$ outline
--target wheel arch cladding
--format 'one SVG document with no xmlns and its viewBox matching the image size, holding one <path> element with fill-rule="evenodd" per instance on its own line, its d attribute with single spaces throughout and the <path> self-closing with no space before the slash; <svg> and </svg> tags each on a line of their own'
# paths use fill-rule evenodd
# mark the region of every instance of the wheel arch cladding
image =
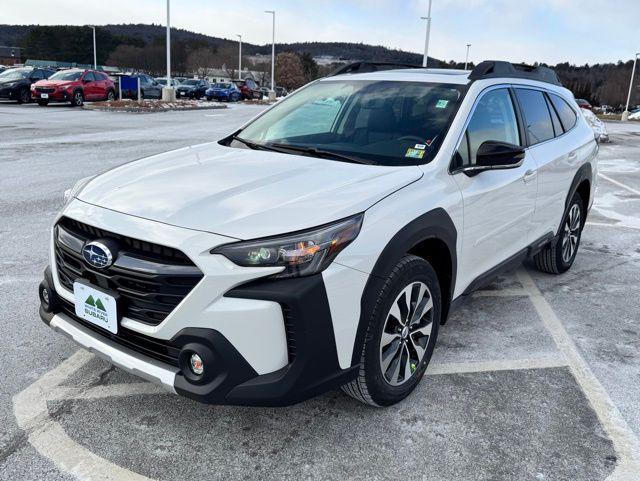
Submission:
<svg viewBox="0 0 640 481">
<path fill-rule="evenodd" d="M 591 187 L 593 179 L 592 167 L 590 163 L 585 163 L 576 173 L 570 187 L 565 203 L 565 208 L 567 208 L 573 197 L 576 192 L 580 195 L 584 203 L 584 208 L 585 216 L 584 214 L 583 224 L 586 222 L 587 212 L 589 206 L 591 193 Z M 562 222 L 557 231 L 557 232 L 561 232 L 562 226 Z"/>
<path fill-rule="evenodd" d="M 407 254 L 412 254 L 427 260 L 435 269 L 439 279 L 442 296 L 442 309 L 441 324 L 446 321 L 455 285 L 457 266 L 457 255 L 456 251 L 457 231 L 453 222 L 445 210 L 441 208 L 437 208 L 418 217 L 401 229 L 388 243 L 382 251 L 374 267 L 365 287 L 361 300 L 361 311 L 352 358 L 352 366 L 359 363 L 364 344 L 368 321 L 368 315 L 372 310 L 377 298 L 377 294 L 382 288 L 389 274 L 401 258 Z"/>
</svg>

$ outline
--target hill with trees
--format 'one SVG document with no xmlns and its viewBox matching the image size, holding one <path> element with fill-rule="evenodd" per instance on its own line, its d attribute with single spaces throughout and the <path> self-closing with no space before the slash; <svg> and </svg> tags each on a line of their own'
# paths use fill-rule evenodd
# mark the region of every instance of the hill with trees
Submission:
<svg viewBox="0 0 640 481">
<path fill-rule="evenodd" d="M 295 84 L 291 79 L 300 79 L 299 71 L 301 66 L 307 81 L 325 74 L 334 69 L 342 62 L 355 61 L 381 61 L 420 65 L 423 57 L 417 53 L 358 43 L 336 42 L 302 42 L 276 45 L 277 53 L 295 53 L 299 58 L 282 57 L 288 69 L 288 83 Z M 165 66 L 165 27 L 153 24 L 121 24 L 96 27 L 98 63 L 138 69 L 161 75 Z M 93 63 L 92 30 L 88 27 L 75 26 L 0 25 L 0 45 L 22 46 L 24 59 L 40 59 L 84 63 Z M 596 105 L 605 104 L 616 106 L 625 103 L 632 61 L 579 66 L 563 63 L 553 66 L 563 82 L 577 97 L 584 98 Z M 176 74 L 188 74 L 201 71 L 205 68 L 226 65 L 232 76 L 237 65 L 237 41 L 174 28 L 172 32 L 172 65 Z M 267 65 L 272 46 L 243 43 L 243 53 L 247 58 L 242 63 L 247 66 L 251 59 L 254 63 L 252 69 L 266 74 L 271 68 Z M 463 68 L 461 63 L 430 59 L 430 65 L 436 67 Z M 632 104 L 640 103 L 640 88 L 633 93 Z M 313 60 L 323 58 L 322 66 Z M 292 71 L 288 68 L 290 64 L 295 65 Z"/>
</svg>

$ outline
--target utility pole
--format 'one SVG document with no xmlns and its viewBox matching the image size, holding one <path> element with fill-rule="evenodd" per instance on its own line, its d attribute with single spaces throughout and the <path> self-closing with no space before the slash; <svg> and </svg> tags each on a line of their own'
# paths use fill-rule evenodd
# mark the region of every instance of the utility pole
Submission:
<svg viewBox="0 0 640 481">
<path fill-rule="evenodd" d="M 265 13 L 272 15 L 273 22 L 272 31 L 272 55 L 271 78 L 271 90 L 269 94 L 269 99 L 274 101 L 276 96 L 275 93 L 275 23 L 276 11 L 265 11 Z"/>
<path fill-rule="evenodd" d="M 465 65 L 464 70 L 467 70 L 468 67 L 469 53 L 471 45 L 472 44 L 467 44 L 467 48 L 465 61 Z"/>
<path fill-rule="evenodd" d="M 238 79 L 242 80 L 242 35 L 236 35 L 239 39 L 239 52 L 238 71 Z"/>
<path fill-rule="evenodd" d="M 427 67 L 428 61 L 429 42 L 430 38 L 431 22 L 432 0 L 429 0 L 428 13 L 428 17 L 420 17 L 424 20 L 427 20 L 427 25 L 425 43 L 425 48 L 423 62 L 423 67 Z"/>
<path fill-rule="evenodd" d="M 640 51 L 634 55 L 635 57 L 632 72 L 629 89 L 627 101 L 625 110 L 622 115 L 622 121 L 628 121 L 630 113 L 629 111 L 629 107 L 632 93 L 635 74 L 638 58 L 640 55 Z"/>
</svg>

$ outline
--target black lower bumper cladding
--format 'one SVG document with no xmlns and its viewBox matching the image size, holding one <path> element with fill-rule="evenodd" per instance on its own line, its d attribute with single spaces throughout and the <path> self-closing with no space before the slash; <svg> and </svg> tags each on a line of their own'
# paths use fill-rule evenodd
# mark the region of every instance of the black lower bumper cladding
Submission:
<svg viewBox="0 0 640 481">
<path fill-rule="evenodd" d="M 295 356 L 290 351 L 289 364 L 275 372 L 259 375 L 227 339 L 215 329 L 185 328 L 163 346 L 179 352 L 177 365 L 181 368 L 175 379 L 175 391 L 182 395 L 204 403 L 258 406 L 284 406 L 294 404 L 349 382 L 357 376 L 358 366 L 343 370 L 339 365 L 331 316 L 325 287 L 321 274 L 304 278 L 256 281 L 236 288 L 226 293 L 226 297 L 272 301 L 280 304 L 287 316 L 287 333 L 289 349 L 295 348 Z M 55 292 L 51 271 L 47 268 L 40 290 L 41 305 L 39 314 L 47 325 L 56 313 L 63 311 L 76 322 L 85 326 L 84 321 L 63 310 L 61 301 Z M 205 371 L 201 376 L 196 376 L 189 368 L 189 360 L 192 353 L 197 353 L 204 361 Z M 42 289 L 48 290 L 48 303 L 43 302 Z M 119 342 L 116 338 L 104 331 L 103 337 Z M 150 343 L 159 341 L 149 338 Z"/>
</svg>

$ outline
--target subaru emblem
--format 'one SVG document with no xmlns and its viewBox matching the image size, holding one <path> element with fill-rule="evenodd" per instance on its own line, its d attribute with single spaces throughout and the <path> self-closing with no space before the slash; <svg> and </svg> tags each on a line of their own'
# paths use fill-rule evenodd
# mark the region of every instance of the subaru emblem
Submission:
<svg viewBox="0 0 640 481">
<path fill-rule="evenodd" d="M 91 241 L 93 242 L 86 243 L 83 248 L 82 253 L 85 260 L 88 264 L 96 268 L 105 268 L 109 266 L 113 263 L 113 255 L 110 249 L 104 244 L 98 241 Z"/>
</svg>

